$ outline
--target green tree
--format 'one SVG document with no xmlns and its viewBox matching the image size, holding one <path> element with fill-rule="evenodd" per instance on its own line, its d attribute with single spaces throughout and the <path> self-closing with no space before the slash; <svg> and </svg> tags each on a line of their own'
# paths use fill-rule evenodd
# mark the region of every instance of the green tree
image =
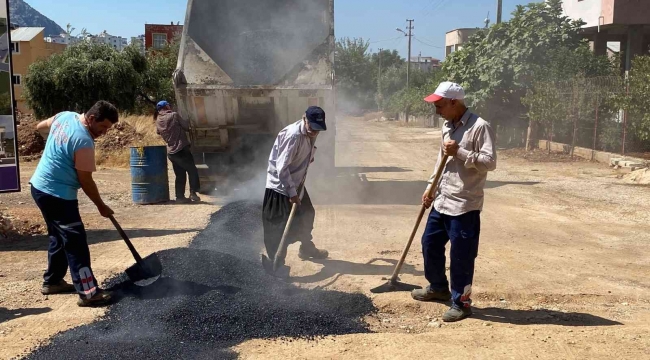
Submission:
<svg viewBox="0 0 650 360">
<path fill-rule="evenodd" d="M 64 52 L 36 62 L 30 66 L 29 73 L 25 79 L 25 96 L 28 103 L 38 118 L 44 118 L 66 110 L 82 112 L 90 108 L 97 100 L 101 99 L 109 101 L 116 105 L 120 110 L 128 112 L 135 109 L 137 95 L 141 92 L 142 76 L 138 70 L 143 70 L 143 59 L 130 51 L 119 52 L 107 45 L 81 43 L 75 46 L 68 47 Z"/>
<path fill-rule="evenodd" d="M 632 67 L 627 82 L 628 90 L 627 94 L 623 93 L 617 97 L 616 103 L 628 112 L 627 125 L 626 151 L 650 151 L 650 56 L 638 56 L 633 59 Z"/>
<path fill-rule="evenodd" d="M 342 38 L 336 43 L 335 60 L 335 67 L 337 91 L 339 103 L 342 108 L 349 111 L 354 110 L 368 109 L 374 106 L 374 96 L 376 88 L 374 69 L 372 65 L 371 56 L 368 51 L 369 47 L 369 42 L 361 38 Z"/>
<path fill-rule="evenodd" d="M 589 46 L 580 36 L 580 29 L 584 22 L 572 20 L 562 14 L 562 0 L 549 0 L 548 1 L 520 6 L 513 12 L 511 20 L 480 31 L 465 44 L 462 49 L 451 54 L 444 63 L 443 68 L 449 78 L 463 85 L 467 92 L 468 103 L 479 110 L 485 117 L 501 125 L 525 127 L 526 108 L 521 101 L 536 80 L 550 80 L 554 77 L 566 76 L 570 73 L 580 73 L 585 77 L 611 74 L 609 63 L 592 55 L 587 56 Z M 562 65 L 555 64 L 558 60 L 562 60 Z M 567 64 L 573 65 L 569 68 L 563 68 Z"/>
<path fill-rule="evenodd" d="M 174 41 L 167 44 L 161 49 L 152 50 L 147 52 L 146 59 L 146 69 L 143 73 L 142 93 L 155 102 L 162 100 L 167 100 L 172 106 L 175 102 L 175 93 L 172 76 L 177 64 L 180 45 L 180 41 Z M 145 101 L 140 103 L 143 112 L 147 113 L 154 110 L 151 105 Z"/>
</svg>

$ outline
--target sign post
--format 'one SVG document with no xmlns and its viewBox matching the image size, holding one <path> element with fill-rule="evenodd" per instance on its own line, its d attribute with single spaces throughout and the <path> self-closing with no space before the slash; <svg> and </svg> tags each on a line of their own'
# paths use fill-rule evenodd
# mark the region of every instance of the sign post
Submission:
<svg viewBox="0 0 650 360">
<path fill-rule="evenodd" d="M 19 159 L 17 137 L 16 115 L 13 82 L 13 77 L 11 35 L 8 0 L 0 1 L 0 193 L 5 192 L 16 192 L 21 191 L 19 171 Z"/>
</svg>

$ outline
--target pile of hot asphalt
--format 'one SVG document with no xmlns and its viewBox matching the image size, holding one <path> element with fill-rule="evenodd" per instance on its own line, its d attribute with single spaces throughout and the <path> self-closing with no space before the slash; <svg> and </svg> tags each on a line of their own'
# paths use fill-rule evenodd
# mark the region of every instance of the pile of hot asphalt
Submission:
<svg viewBox="0 0 650 360">
<path fill-rule="evenodd" d="M 195 238 L 189 248 L 172 249 L 158 253 L 164 268 L 162 278 L 147 287 L 139 287 L 127 281 L 123 275 L 109 281 L 105 286 L 115 291 L 119 300 L 112 305 L 105 318 L 97 322 L 73 329 L 56 336 L 50 344 L 38 349 L 27 358 L 33 359 L 76 359 L 153 358 L 196 359 L 233 358 L 237 355 L 228 348 L 249 339 L 260 338 L 316 338 L 321 336 L 368 332 L 367 324 L 363 320 L 364 316 L 373 313 L 375 309 L 370 299 L 363 295 L 331 291 L 301 289 L 269 276 L 262 269 L 259 258 L 262 241 L 261 208 L 259 203 L 237 202 L 226 205 L 213 215 L 209 226 Z"/>
</svg>

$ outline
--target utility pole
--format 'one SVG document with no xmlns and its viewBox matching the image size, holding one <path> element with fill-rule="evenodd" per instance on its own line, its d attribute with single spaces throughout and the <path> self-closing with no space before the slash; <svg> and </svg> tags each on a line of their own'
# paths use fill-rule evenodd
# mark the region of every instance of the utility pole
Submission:
<svg viewBox="0 0 650 360">
<path fill-rule="evenodd" d="M 502 0 L 497 0 L 497 8 L 496 23 L 499 24 L 502 22 Z"/>
<path fill-rule="evenodd" d="M 414 28 L 412 24 L 413 24 L 414 20 L 412 19 L 407 19 L 407 22 L 409 22 L 408 31 L 408 57 L 407 62 L 408 60 L 407 67 L 407 91 L 410 87 L 410 73 L 411 63 L 412 35 L 412 31 Z M 408 116 L 407 114 L 407 118 L 408 120 Z"/>
<path fill-rule="evenodd" d="M 408 30 L 408 54 L 407 77 L 407 92 L 410 88 L 410 73 L 411 63 L 412 35 L 412 31 L 414 28 L 412 24 L 413 24 L 414 20 L 412 19 L 406 19 L 409 23 Z M 408 106 L 406 110 L 405 119 L 406 123 L 410 122 L 409 121 L 410 109 Z"/>
</svg>

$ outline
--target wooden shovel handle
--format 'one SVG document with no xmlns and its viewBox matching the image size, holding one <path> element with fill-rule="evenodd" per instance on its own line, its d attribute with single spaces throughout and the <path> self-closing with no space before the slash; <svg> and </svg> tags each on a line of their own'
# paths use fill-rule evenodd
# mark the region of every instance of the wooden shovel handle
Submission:
<svg viewBox="0 0 650 360">
<path fill-rule="evenodd" d="M 411 233 L 408 241 L 403 251 L 400 259 L 398 263 L 395 268 L 390 280 L 391 283 L 395 283 L 403 265 L 406 257 L 408 253 L 413 240 L 416 234 L 422 219 L 427 209 L 423 203 L 415 224 Z M 435 195 L 439 182 L 448 159 L 448 155 L 445 155 L 442 160 L 438 168 L 433 182 L 427 193 L 427 197 L 431 197 Z"/>
</svg>

